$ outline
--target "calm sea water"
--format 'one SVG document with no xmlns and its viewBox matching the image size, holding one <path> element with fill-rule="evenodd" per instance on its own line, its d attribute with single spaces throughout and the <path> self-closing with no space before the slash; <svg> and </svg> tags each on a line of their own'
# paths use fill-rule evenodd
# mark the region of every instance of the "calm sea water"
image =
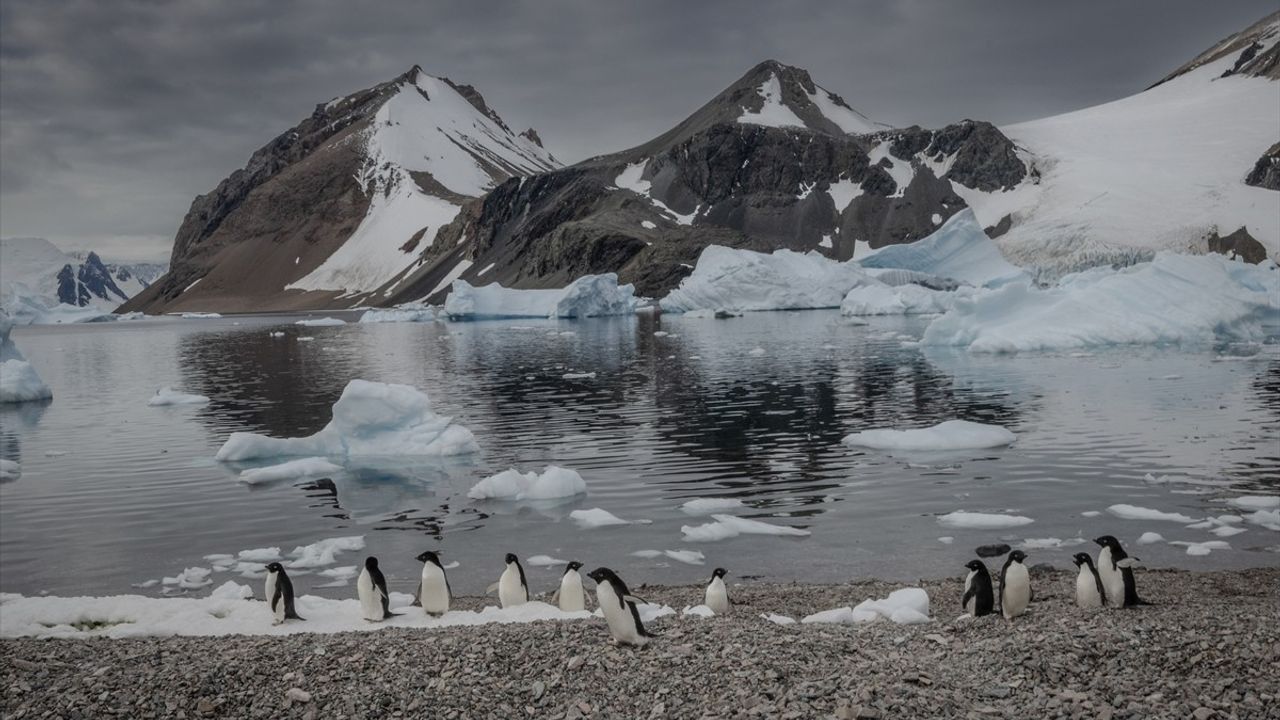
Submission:
<svg viewBox="0 0 1280 720">
<path fill-rule="evenodd" d="M 869 576 L 902 580 L 959 573 L 977 544 L 1113 534 L 1130 543 L 1150 529 L 1170 540 L 1210 541 L 1214 536 L 1176 523 L 1117 519 L 1104 510 L 1120 502 L 1198 517 L 1225 512 L 1224 499 L 1243 492 L 1280 492 L 1280 345 L 1105 349 L 1091 352 L 984 357 L 915 347 L 927 318 L 886 318 L 855 326 L 833 312 L 761 313 L 722 321 L 643 316 L 615 319 L 297 327 L 293 317 L 257 317 L 22 328 L 13 337 L 55 392 L 53 403 L 0 409 L 0 454 L 22 464 L 22 478 L 0 485 L 0 590 L 21 593 L 104 594 L 135 592 L 130 585 L 208 563 L 201 556 L 267 546 L 291 548 L 329 537 L 364 534 L 368 549 L 340 556 L 338 565 L 356 565 L 366 553 L 378 555 L 394 589 L 412 590 L 422 549 L 443 549 L 457 592 L 477 593 L 496 578 L 506 551 L 610 565 L 634 583 L 700 581 L 715 567 L 770 580 L 830 581 Z M 308 435 L 324 426 L 343 387 L 352 378 L 411 384 L 475 432 L 482 451 L 471 460 L 351 467 L 327 481 L 246 486 L 212 455 L 230 432 L 244 430 L 280 436 Z M 1006 425 L 1019 436 L 1013 447 L 940 457 L 899 457 L 841 446 L 843 435 L 865 428 L 923 426 L 954 418 Z M 552 508 L 471 501 L 465 493 L 480 478 L 506 468 L 539 469 L 552 462 L 581 472 L 590 495 Z M 737 497 L 749 506 L 742 515 L 812 531 L 808 538 L 745 536 L 713 543 L 684 543 L 680 527 L 708 521 L 683 514 L 680 503 L 699 497 Z M 1148 565 L 1205 568 L 1280 564 L 1280 534 L 1252 525 L 1225 549 L 1198 558 L 1164 542 L 1135 549 Z M 1024 514 L 1036 522 L 1010 531 L 953 530 L 940 526 L 936 516 L 959 509 Z M 581 531 L 567 516 L 572 509 L 598 507 L 643 524 Z M 145 402 L 163 384 L 212 398 L 205 406 L 155 408 Z M 703 551 L 705 567 L 630 555 L 644 549 Z M 345 597 L 353 587 L 313 589 L 328 578 L 294 573 L 301 591 Z M 1067 566 L 1074 547 L 1031 550 L 1032 561 Z M 561 570 L 526 568 L 535 591 L 552 587 Z M 1147 473 L 1184 477 L 1204 484 L 1145 482 Z"/>
</svg>

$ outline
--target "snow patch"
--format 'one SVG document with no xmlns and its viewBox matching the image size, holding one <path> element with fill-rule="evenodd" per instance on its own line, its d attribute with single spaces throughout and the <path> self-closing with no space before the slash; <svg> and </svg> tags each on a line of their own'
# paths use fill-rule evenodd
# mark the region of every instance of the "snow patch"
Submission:
<svg viewBox="0 0 1280 720">
<path fill-rule="evenodd" d="M 743 114 L 737 119 L 738 123 L 780 128 L 789 127 L 806 128 L 805 123 L 783 102 L 781 84 L 776 74 L 771 73 L 768 79 L 757 88 L 757 93 L 764 101 L 759 111 L 744 110 Z"/>
</svg>

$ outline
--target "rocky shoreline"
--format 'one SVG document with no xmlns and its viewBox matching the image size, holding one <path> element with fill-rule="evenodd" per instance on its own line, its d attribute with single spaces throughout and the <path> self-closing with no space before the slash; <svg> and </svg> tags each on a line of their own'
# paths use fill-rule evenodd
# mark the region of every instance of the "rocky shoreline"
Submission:
<svg viewBox="0 0 1280 720">
<path fill-rule="evenodd" d="M 612 647 L 602 621 L 490 625 L 431 631 L 392 629 L 371 633 L 79 640 L 6 639 L 0 642 L 1 714 L 6 718 L 203 718 L 378 718 L 813 718 L 986 717 L 1007 718 L 1276 718 L 1280 689 L 1280 568 L 1205 572 L 1146 570 L 1139 575 L 1140 591 L 1154 606 L 1120 611 L 1082 611 L 1073 606 L 1074 573 L 1034 568 L 1036 597 L 1028 614 L 1011 623 L 996 617 L 960 620 L 960 579 L 924 581 L 935 622 L 919 625 L 777 625 L 760 619 L 763 612 L 796 617 L 881 596 L 902 585 L 874 581 L 829 585 L 731 584 L 735 612 L 718 618 L 668 616 L 651 623 L 656 642 L 641 650 Z M 636 594 L 678 609 L 700 603 L 700 587 L 637 587 Z M 481 598 L 464 598 L 459 605 L 478 608 Z"/>
</svg>

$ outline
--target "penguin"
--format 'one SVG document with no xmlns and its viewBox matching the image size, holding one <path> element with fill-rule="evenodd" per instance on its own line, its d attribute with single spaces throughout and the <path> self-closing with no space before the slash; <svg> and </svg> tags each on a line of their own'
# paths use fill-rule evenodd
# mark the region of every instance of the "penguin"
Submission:
<svg viewBox="0 0 1280 720">
<path fill-rule="evenodd" d="M 1078 553 L 1073 556 L 1073 562 L 1079 569 L 1076 581 L 1076 603 L 1079 608 L 1098 608 L 1107 605 L 1107 594 L 1098 571 L 1088 553 Z"/>
<path fill-rule="evenodd" d="M 280 562 L 272 562 L 265 567 L 267 574 L 264 595 L 274 616 L 274 625 L 279 625 L 288 619 L 292 619 L 301 621 L 306 619 L 298 615 L 295 610 L 293 585 Z"/>
<path fill-rule="evenodd" d="M 991 577 L 987 568 L 981 560 L 973 559 L 964 566 L 970 570 L 965 580 L 962 606 L 967 613 L 974 617 L 981 617 L 992 613 L 994 609 L 994 595 Z"/>
<path fill-rule="evenodd" d="M 526 603 L 529 599 L 529 592 L 523 569 L 515 553 L 507 553 L 505 559 L 506 567 L 498 582 L 489 586 L 487 592 L 497 591 L 502 609 Z"/>
<path fill-rule="evenodd" d="M 444 569 L 436 552 L 432 551 L 426 551 L 417 556 L 417 560 L 423 563 L 420 583 L 417 592 L 417 602 L 428 615 L 439 616 L 448 612 L 451 600 L 451 589 Z"/>
<path fill-rule="evenodd" d="M 705 591 L 704 604 L 716 614 L 721 615 L 729 613 L 731 608 L 731 602 L 728 596 L 726 586 L 723 579 L 728 572 L 723 568 L 715 568 Z"/>
<path fill-rule="evenodd" d="M 365 565 L 359 576 L 357 583 L 357 593 L 361 607 L 362 615 L 367 621 L 379 622 L 400 613 L 392 613 L 389 608 L 389 594 L 387 589 L 385 577 L 379 568 L 377 558 L 371 556 L 366 558 Z"/>
<path fill-rule="evenodd" d="M 1098 555 L 1097 569 L 1112 607 L 1131 607 L 1139 605 L 1149 605 L 1150 603 L 1138 597 L 1136 590 L 1136 582 L 1132 569 L 1137 563 L 1138 558 L 1129 557 L 1115 536 L 1105 535 L 1094 540 L 1101 548 Z"/>
<path fill-rule="evenodd" d="M 617 644 L 623 644 L 641 647 L 647 644 L 652 636 L 644 627 L 640 618 L 636 602 L 645 602 L 631 595 L 625 583 L 609 568 L 601 567 L 592 571 L 588 576 L 597 583 L 596 592 L 597 602 L 605 618 L 613 640 Z"/>
<path fill-rule="evenodd" d="M 1007 619 L 1012 619 L 1024 613 L 1028 607 L 1031 597 L 1031 590 L 1029 574 L 1027 569 L 1023 562 L 1027 556 L 1022 550 L 1014 550 L 1009 555 L 1002 569 L 1000 578 L 1001 610 L 1003 616 Z"/>
<path fill-rule="evenodd" d="M 562 611 L 568 612 L 581 611 L 585 609 L 585 599 L 580 570 L 583 566 L 580 561 L 570 561 L 563 574 L 560 585 L 552 598 L 552 602 L 557 604 Z"/>
</svg>

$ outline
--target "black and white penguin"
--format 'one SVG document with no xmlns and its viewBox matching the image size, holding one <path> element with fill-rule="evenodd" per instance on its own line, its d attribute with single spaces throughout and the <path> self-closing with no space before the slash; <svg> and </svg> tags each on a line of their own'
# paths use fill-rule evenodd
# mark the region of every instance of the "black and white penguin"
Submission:
<svg viewBox="0 0 1280 720">
<path fill-rule="evenodd" d="M 1132 568 L 1137 564 L 1137 559 L 1129 556 L 1114 536 L 1104 535 L 1093 540 L 1101 547 L 1098 555 L 1097 568 L 1107 597 L 1112 607 L 1130 607 L 1150 604 L 1137 596 L 1136 583 Z"/>
<path fill-rule="evenodd" d="M 597 602 L 604 616 L 615 643 L 642 646 L 648 643 L 652 635 L 643 627 L 636 604 L 645 602 L 631 595 L 625 583 L 609 568 L 601 567 L 592 571 L 588 576 L 597 583 L 596 592 Z"/>
<path fill-rule="evenodd" d="M 970 615 L 974 617 L 981 617 L 992 613 L 994 609 L 994 593 L 991 577 L 987 568 L 981 560 L 973 559 L 964 566 L 970 570 L 965 580 L 962 607 Z"/>
<path fill-rule="evenodd" d="M 278 625 L 288 619 L 305 620 L 295 611 L 293 586 L 281 563 L 277 562 L 272 562 L 265 567 L 267 573 L 264 596 L 267 600 L 274 617 L 274 624 Z"/>
<path fill-rule="evenodd" d="M 435 616 L 443 615 L 449 610 L 451 599 L 451 591 L 445 571 L 436 552 L 432 551 L 426 551 L 417 556 L 417 560 L 423 563 L 420 583 L 417 590 L 417 604 L 421 606 L 427 614 Z"/>
<path fill-rule="evenodd" d="M 731 602 L 728 596 L 726 586 L 723 579 L 728 572 L 723 568 L 715 568 L 705 591 L 704 604 L 716 614 L 721 615 L 729 613 L 731 608 Z"/>
<path fill-rule="evenodd" d="M 505 558 L 506 566 L 496 585 L 501 607 L 508 608 L 528 602 L 529 598 L 529 593 L 524 571 L 516 555 L 512 553 L 507 553 Z"/>
<path fill-rule="evenodd" d="M 1002 568 L 1000 577 L 1001 611 L 1004 618 L 1009 619 L 1017 617 L 1025 612 L 1031 599 L 1031 590 L 1029 573 L 1024 563 L 1027 556 L 1022 550 L 1014 550 L 1009 554 L 1008 558 Z"/>
<path fill-rule="evenodd" d="M 366 559 L 364 567 L 357 580 L 357 594 L 360 602 L 362 615 L 366 620 L 373 622 L 379 622 L 398 614 L 390 611 L 389 604 L 389 597 L 385 577 L 380 570 L 376 557 L 371 556 Z"/>
<path fill-rule="evenodd" d="M 562 575 L 560 585 L 553 597 L 552 602 L 557 604 L 562 611 L 571 612 L 585 610 L 585 597 L 580 570 L 583 564 L 578 561 L 571 561 Z"/>
<path fill-rule="evenodd" d="M 1107 595 L 1101 578 L 1090 556 L 1084 552 L 1073 555 L 1073 562 L 1079 569 L 1076 581 L 1076 603 L 1079 608 L 1098 608 L 1107 605 Z"/>
</svg>

